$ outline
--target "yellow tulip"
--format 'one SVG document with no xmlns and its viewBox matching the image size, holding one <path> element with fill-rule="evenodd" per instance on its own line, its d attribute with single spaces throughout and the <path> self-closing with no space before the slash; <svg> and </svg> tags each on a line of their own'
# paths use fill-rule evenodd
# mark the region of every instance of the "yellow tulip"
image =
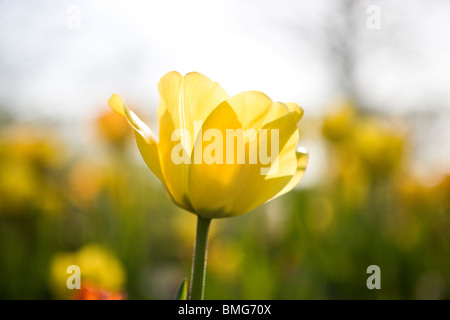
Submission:
<svg viewBox="0 0 450 320">
<path fill-rule="evenodd" d="M 356 151 L 366 166 L 369 172 L 375 177 L 386 176 L 395 173 L 398 168 L 401 167 L 406 149 L 407 138 L 398 127 L 388 126 L 373 119 L 366 119 L 368 120 L 359 121 L 354 130 L 359 133 L 353 137 L 353 144 Z"/>
<path fill-rule="evenodd" d="M 129 137 L 129 128 L 125 122 L 116 113 L 108 109 L 98 117 L 96 122 L 98 134 L 102 138 L 108 142 L 113 146 L 117 147 L 120 149 L 124 146 L 127 141 Z"/>
<path fill-rule="evenodd" d="M 231 97 L 216 83 L 200 73 L 193 72 L 183 76 L 176 72 L 170 72 L 163 76 L 158 85 L 160 99 L 158 111 L 159 131 L 159 141 L 157 141 L 151 129 L 140 120 L 135 113 L 128 108 L 119 95 L 113 94 L 109 101 L 109 106 L 117 113 L 125 117 L 134 130 L 138 147 L 148 167 L 161 181 L 169 197 L 181 208 L 208 219 L 237 216 L 245 213 L 289 191 L 298 184 L 304 173 L 308 159 L 308 155 L 304 148 L 298 148 L 299 135 L 297 125 L 303 114 L 303 110 L 295 103 L 273 102 L 266 94 L 255 91 L 247 91 Z M 262 129 L 269 131 L 276 129 L 278 133 L 279 151 L 275 161 L 271 162 L 269 168 L 262 160 L 250 161 L 257 157 L 256 150 L 250 146 L 256 141 L 267 150 L 271 148 L 268 137 L 262 134 Z M 238 141 L 233 149 L 227 148 L 229 142 L 217 144 L 212 138 L 202 134 L 210 129 L 228 138 L 226 129 L 240 130 L 255 130 L 256 135 L 245 136 L 245 148 L 237 149 Z M 217 147 L 213 162 L 196 160 L 205 158 L 205 153 L 210 152 L 213 144 Z M 177 147 L 183 153 L 184 161 L 178 163 L 172 158 Z M 180 129 L 188 133 L 188 139 L 174 139 L 174 133 Z M 262 169 L 267 169 L 264 175 Z M 195 146 L 199 147 L 197 152 Z"/>
<path fill-rule="evenodd" d="M 356 107 L 351 101 L 345 100 L 347 101 L 342 101 L 336 102 L 335 109 L 331 112 L 326 115 L 323 120 L 322 131 L 324 137 L 332 142 L 337 143 L 344 141 L 350 137 L 354 128 L 355 121 L 357 120 L 356 116 Z"/>
<path fill-rule="evenodd" d="M 159 130 L 159 143 L 150 129 L 131 111 L 117 94 L 113 94 L 109 101 L 110 107 L 119 114 L 125 117 L 134 130 L 138 146 L 142 156 L 150 169 L 161 181 L 170 198 L 180 207 L 197 215 L 197 228 L 188 299 L 203 299 L 206 262 L 207 242 L 211 219 L 237 216 L 252 210 L 260 205 L 289 191 L 299 182 L 304 173 L 308 159 L 307 152 L 302 148 L 297 148 L 299 134 L 297 125 L 303 114 L 303 110 L 295 103 L 274 102 L 265 94 L 255 91 L 244 92 L 231 97 L 215 82 L 201 74 L 194 72 L 183 76 L 176 72 L 168 72 L 159 82 L 160 101 L 158 111 Z M 184 281 L 179 290 L 181 296 Z"/>
</svg>

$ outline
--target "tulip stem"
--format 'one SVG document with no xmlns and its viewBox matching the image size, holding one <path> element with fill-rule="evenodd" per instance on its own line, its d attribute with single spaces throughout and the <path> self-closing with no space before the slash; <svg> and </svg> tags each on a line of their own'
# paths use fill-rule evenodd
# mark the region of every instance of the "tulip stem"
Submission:
<svg viewBox="0 0 450 320">
<path fill-rule="evenodd" d="M 205 283 L 206 269 L 206 262 L 207 250 L 208 236 L 211 220 L 212 219 L 204 218 L 198 215 L 196 236 L 195 240 L 193 258 L 192 264 L 190 285 L 189 294 L 189 300 L 203 300 Z"/>
</svg>

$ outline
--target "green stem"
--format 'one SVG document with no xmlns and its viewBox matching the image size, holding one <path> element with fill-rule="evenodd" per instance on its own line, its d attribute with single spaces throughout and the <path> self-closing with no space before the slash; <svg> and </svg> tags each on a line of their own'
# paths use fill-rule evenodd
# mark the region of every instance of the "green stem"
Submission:
<svg viewBox="0 0 450 320">
<path fill-rule="evenodd" d="M 189 300 L 203 300 L 205 283 L 206 269 L 206 262 L 207 248 L 208 236 L 211 219 L 209 219 L 198 216 L 197 225 L 197 229 L 195 241 L 191 274 L 190 286 L 189 293 Z"/>
</svg>

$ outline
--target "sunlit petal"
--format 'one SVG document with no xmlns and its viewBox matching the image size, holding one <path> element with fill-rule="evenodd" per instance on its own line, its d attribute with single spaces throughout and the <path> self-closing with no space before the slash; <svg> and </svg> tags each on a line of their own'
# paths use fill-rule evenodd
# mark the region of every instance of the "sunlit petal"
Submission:
<svg viewBox="0 0 450 320">
<path fill-rule="evenodd" d="M 234 109 L 244 129 L 251 128 L 259 128 L 263 122 L 272 105 L 272 100 L 268 96 L 261 92 L 255 91 L 246 91 L 238 94 L 230 98 L 230 104 Z"/>
<path fill-rule="evenodd" d="M 285 104 L 288 108 L 290 112 L 292 112 L 296 115 L 295 120 L 297 124 L 302 118 L 304 113 L 303 107 L 302 109 L 297 103 L 289 102 L 290 103 L 285 103 Z"/>
<path fill-rule="evenodd" d="M 236 114 L 226 100 L 215 109 L 214 109 L 204 123 L 201 132 L 206 133 L 211 129 L 220 135 L 209 141 L 202 141 L 202 137 L 199 135 L 196 140 L 189 172 L 189 195 L 193 206 L 197 214 L 207 217 L 215 217 L 228 216 L 233 214 L 230 210 L 230 199 L 234 195 L 236 185 L 240 183 L 240 171 L 244 164 L 237 164 L 237 143 L 233 143 L 234 156 L 227 159 L 227 143 L 226 139 L 227 135 L 226 131 L 241 129 L 241 124 L 238 119 Z M 220 144 L 215 150 L 214 155 L 215 159 L 206 159 L 210 156 L 206 150 L 209 145 L 216 143 L 220 136 L 224 138 Z M 203 155 L 203 159 L 195 159 L 197 149 Z"/>
<path fill-rule="evenodd" d="M 157 143 L 151 130 L 146 124 L 141 121 L 135 113 L 128 108 L 119 95 L 113 94 L 109 101 L 110 107 L 117 113 L 126 118 L 128 122 L 134 130 L 137 143 L 142 156 L 147 165 L 154 174 L 163 182 L 164 182 L 161 171 L 159 159 Z"/>
<path fill-rule="evenodd" d="M 308 162 L 309 156 L 308 152 L 305 148 L 301 147 L 297 148 L 296 156 L 297 160 L 297 169 L 294 175 L 286 186 L 277 194 L 272 198 L 269 201 L 278 197 L 288 192 L 298 185 L 298 184 L 304 175 Z"/>
<path fill-rule="evenodd" d="M 186 129 L 190 135 L 190 144 L 184 147 L 190 153 L 197 134 L 194 130 L 194 121 L 199 121 L 204 122 L 211 111 L 223 101 L 229 98 L 227 94 L 218 83 L 199 73 L 193 72 L 188 74 L 183 77 L 177 72 L 172 71 L 163 76 L 158 85 L 160 96 L 160 102 L 158 111 L 159 121 L 167 112 L 171 117 L 174 129 Z"/>
<path fill-rule="evenodd" d="M 166 184 L 167 190 L 170 194 L 172 199 L 178 204 L 185 209 L 192 212 L 194 211 L 188 197 L 188 184 L 189 163 L 175 163 L 172 158 L 172 153 L 175 147 L 181 142 L 177 140 L 172 140 L 172 135 L 176 128 L 175 127 L 171 116 L 167 110 L 166 110 L 165 114 L 161 116 L 159 120 L 160 132 L 160 141 L 158 146 L 162 173 Z M 187 152 L 184 148 L 181 152 Z"/>
<path fill-rule="evenodd" d="M 295 114 L 289 112 L 286 106 L 277 102 L 267 116 L 264 121 L 271 120 L 263 125 L 261 129 L 272 130 L 278 130 L 278 141 L 279 149 L 278 156 L 273 158 L 269 165 L 265 165 L 259 161 L 257 165 L 246 163 L 245 168 L 241 170 L 241 183 L 236 186 L 235 198 L 233 202 L 233 211 L 235 215 L 246 213 L 271 199 L 281 191 L 289 182 L 295 174 L 297 169 L 296 145 L 298 141 L 298 132 L 295 120 Z M 271 142 L 268 134 L 266 137 L 260 135 L 258 139 L 259 146 L 267 144 L 270 155 L 272 151 L 270 147 Z M 262 169 L 266 171 L 266 175 L 262 174 Z"/>
</svg>

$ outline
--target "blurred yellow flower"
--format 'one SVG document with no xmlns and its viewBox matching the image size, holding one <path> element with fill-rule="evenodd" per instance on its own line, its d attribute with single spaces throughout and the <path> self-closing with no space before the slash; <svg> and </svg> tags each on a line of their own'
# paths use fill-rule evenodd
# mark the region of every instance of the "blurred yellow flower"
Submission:
<svg viewBox="0 0 450 320">
<path fill-rule="evenodd" d="M 100 135 L 102 137 L 108 141 L 113 145 L 120 147 L 123 146 L 129 136 L 128 126 L 118 115 L 111 110 L 107 110 L 107 111 L 101 114 L 97 119 L 97 128 Z"/>
<path fill-rule="evenodd" d="M 274 102 L 265 94 L 255 91 L 244 92 L 231 97 L 215 82 L 201 74 L 194 72 L 183 76 L 176 72 L 168 72 L 160 81 L 158 86 L 160 97 L 158 112 L 159 130 L 159 143 L 152 132 L 123 102 L 117 94 L 113 94 L 109 101 L 110 107 L 119 114 L 125 117 L 134 130 L 140 152 L 149 168 L 161 181 L 169 197 L 180 207 L 205 218 L 221 218 L 241 215 L 291 190 L 301 179 L 305 171 L 308 157 L 304 148 L 297 149 L 299 137 L 297 125 L 303 114 L 303 110 L 295 103 Z M 270 164 L 261 158 L 261 149 L 265 149 L 267 155 L 271 152 Z M 218 137 L 227 137 L 227 143 L 218 141 Z M 271 141 L 267 136 L 267 131 L 271 132 Z M 259 153 L 253 147 L 259 145 Z M 181 152 L 182 156 L 174 159 Z"/>
<path fill-rule="evenodd" d="M 75 289 L 69 290 L 65 284 L 70 274 L 67 273 L 67 268 L 72 265 L 79 265 L 81 276 L 81 287 L 90 286 L 102 290 L 111 294 L 120 292 L 124 287 L 126 279 L 125 271 L 120 261 L 115 256 L 115 255 L 106 248 L 97 244 L 90 244 L 83 247 L 78 251 L 73 253 L 60 253 L 54 256 L 51 262 L 50 269 L 50 283 L 55 295 L 60 298 L 69 298 L 80 293 Z"/>
<path fill-rule="evenodd" d="M 5 136 L 7 142 L 5 146 L 8 150 L 7 155 L 11 158 L 19 159 L 27 162 L 39 169 L 53 169 L 58 168 L 63 164 L 64 160 L 65 150 L 61 142 L 56 138 L 58 136 L 55 130 L 44 129 L 30 125 L 15 125 L 8 130 Z"/>
<path fill-rule="evenodd" d="M 3 130 L 0 137 L 0 214 L 19 214 L 28 215 L 35 209 L 39 209 L 43 212 L 50 214 L 59 214 L 63 205 L 63 199 L 58 191 L 56 178 L 61 172 L 64 150 L 56 139 L 53 131 L 43 130 L 32 126 L 28 127 L 16 124 Z"/>
<path fill-rule="evenodd" d="M 347 101 L 337 103 L 335 109 L 324 117 L 322 127 L 322 132 L 325 137 L 329 140 L 335 142 L 339 142 L 348 138 L 352 133 L 354 123 L 356 114 L 355 110 L 356 108 L 352 102 Z"/>
<path fill-rule="evenodd" d="M 374 117 L 358 113 L 355 105 L 351 101 L 337 102 L 337 107 L 323 118 L 322 132 L 323 136 L 330 141 L 333 148 L 334 156 L 348 158 L 337 165 L 346 171 L 349 166 L 349 160 L 364 169 L 368 175 L 372 177 L 383 176 L 394 173 L 401 166 L 404 156 L 407 142 L 405 133 L 398 127 Z"/>
<path fill-rule="evenodd" d="M 355 208 L 362 206 L 366 201 L 370 190 L 370 178 L 367 173 L 358 154 L 353 150 L 353 146 L 348 144 L 340 144 L 336 151 L 333 161 L 336 162 L 335 167 L 336 165 L 335 173 L 336 175 L 334 183 L 338 183 L 339 187 L 336 190 L 346 205 Z"/>
<path fill-rule="evenodd" d="M 359 155 L 372 173 L 376 175 L 381 175 L 393 173 L 396 169 L 400 167 L 403 157 L 405 149 L 405 138 L 399 130 L 390 126 L 386 126 L 373 120 L 359 121 L 355 129 L 354 141 L 354 145 Z"/>
<path fill-rule="evenodd" d="M 408 211 L 412 211 L 416 209 L 426 208 L 430 204 L 434 206 L 436 205 L 436 198 L 437 193 L 432 192 L 435 191 L 429 186 L 424 185 L 422 181 L 416 177 L 408 176 L 403 178 L 395 185 L 396 189 L 396 195 L 401 202 L 403 207 L 405 207 Z"/>
<path fill-rule="evenodd" d="M 3 159 L 0 163 L 0 208 L 4 208 L 6 210 L 0 210 L 0 214 L 11 211 L 25 213 L 25 208 L 35 201 L 36 194 L 40 188 L 41 185 L 39 177 L 33 169 L 33 167 L 24 161 L 11 162 L 12 159 Z"/>
</svg>

